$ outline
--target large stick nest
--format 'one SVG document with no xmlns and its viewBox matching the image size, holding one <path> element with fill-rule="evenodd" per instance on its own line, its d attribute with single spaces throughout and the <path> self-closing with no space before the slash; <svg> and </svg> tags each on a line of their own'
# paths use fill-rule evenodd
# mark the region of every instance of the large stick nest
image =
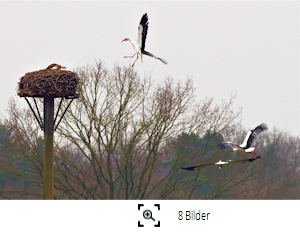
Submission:
<svg viewBox="0 0 300 232">
<path fill-rule="evenodd" d="M 50 96 L 55 97 L 64 97 L 68 98 L 77 97 L 80 95 L 80 88 L 79 79 L 76 73 L 69 71 L 57 69 L 52 70 L 50 69 L 46 69 L 44 70 L 36 71 L 24 74 L 26 75 L 21 78 L 18 84 L 18 93 L 21 98 L 26 96 L 33 97 L 46 97 Z"/>
</svg>

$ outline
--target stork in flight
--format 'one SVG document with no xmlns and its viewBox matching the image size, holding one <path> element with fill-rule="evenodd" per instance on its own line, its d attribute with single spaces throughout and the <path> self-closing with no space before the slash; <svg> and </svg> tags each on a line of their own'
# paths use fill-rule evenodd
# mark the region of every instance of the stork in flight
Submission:
<svg viewBox="0 0 300 232">
<path fill-rule="evenodd" d="M 145 43 L 147 34 L 148 26 L 148 17 L 146 12 L 142 17 L 138 29 L 138 35 L 137 42 L 133 41 L 130 37 L 126 37 L 122 42 L 127 41 L 131 42 L 136 52 L 133 56 L 126 56 L 123 58 L 132 58 L 136 55 L 137 55 L 137 59 L 134 62 L 132 66 L 132 68 L 137 60 L 138 60 L 139 57 L 139 55 L 143 63 L 142 54 L 147 55 L 154 58 L 158 59 L 164 63 L 164 64 L 168 64 L 167 63 L 164 59 L 157 57 L 149 52 L 145 50 Z"/>
<path fill-rule="evenodd" d="M 247 134 L 245 138 L 243 143 L 240 145 L 230 142 L 224 142 L 217 145 L 218 148 L 220 149 L 224 149 L 228 147 L 232 148 L 233 149 L 229 152 L 233 152 L 239 150 L 248 153 L 256 154 L 257 153 L 253 152 L 255 148 L 254 147 L 250 147 L 254 139 L 257 135 L 258 134 L 268 129 L 267 125 L 264 123 L 262 123 L 254 129 L 250 130 Z"/>
<path fill-rule="evenodd" d="M 185 168 L 180 168 L 182 169 L 192 171 L 199 170 L 199 169 L 215 165 L 218 165 L 219 167 L 219 172 L 222 169 L 225 164 L 234 163 L 247 163 L 252 162 L 257 159 L 261 158 L 261 156 L 257 156 L 256 158 L 247 159 L 243 160 L 231 161 L 233 160 L 221 161 L 221 160 L 215 163 L 210 163 L 198 166 L 196 166 Z"/>
</svg>

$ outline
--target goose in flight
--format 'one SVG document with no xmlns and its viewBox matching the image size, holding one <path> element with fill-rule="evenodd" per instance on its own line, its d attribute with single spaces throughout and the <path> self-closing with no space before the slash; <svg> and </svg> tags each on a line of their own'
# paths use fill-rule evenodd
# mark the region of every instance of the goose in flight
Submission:
<svg viewBox="0 0 300 232">
<path fill-rule="evenodd" d="M 138 35 L 137 42 L 133 41 L 130 37 L 126 37 L 123 41 L 120 42 L 128 41 L 132 44 L 136 52 L 133 56 L 126 56 L 123 58 L 132 58 L 136 55 L 137 55 L 137 59 L 134 62 L 132 66 L 132 68 L 137 60 L 138 60 L 139 56 L 140 56 L 142 63 L 143 61 L 142 56 L 143 54 L 158 59 L 164 63 L 164 64 L 168 64 L 167 63 L 164 59 L 157 57 L 149 52 L 145 50 L 145 43 L 147 34 L 148 26 L 148 17 L 146 12 L 142 17 L 138 28 Z"/>
<path fill-rule="evenodd" d="M 255 161 L 257 159 L 261 158 L 261 156 L 257 156 L 256 158 L 247 159 L 243 160 L 239 160 L 235 161 L 231 160 L 223 161 L 221 160 L 215 163 L 210 163 L 198 166 L 196 166 L 185 168 L 180 168 L 185 170 L 192 171 L 199 170 L 199 169 L 215 165 L 218 165 L 219 167 L 219 172 L 222 169 L 225 164 L 234 163 L 247 163 Z"/>
<path fill-rule="evenodd" d="M 260 133 L 268 129 L 267 125 L 264 123 L 262 123 L 254 129 L 250 130 L 247 134 L 245 138 L 243 143 L 239 145 L 235 143 L 229 142 L 224 142 L 217 145 L 218 148 L 220 149 L 224 149 L 228 147 L 232 148 L 233 149 L 229 152 L 233 152 L 239 150 L 248 153 L 256 154 L 254 151 L 255 148 L 254 147 L 250 147 L 255 137 Z"/>
</svg>

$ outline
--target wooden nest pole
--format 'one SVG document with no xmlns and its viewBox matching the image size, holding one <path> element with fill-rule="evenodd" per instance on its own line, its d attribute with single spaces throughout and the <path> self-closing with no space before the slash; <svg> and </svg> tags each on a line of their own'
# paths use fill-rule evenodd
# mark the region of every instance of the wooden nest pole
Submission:
<svg viewBox="0 0 300 232">
<path fill-rule="evenodd" d="M 54 199 L 54 155 L 53 144 L 54 122 L 54 97 L 44 97 L 44 145 L 45 153 L 43 165 L 44 181 L 44 199 Z"/>
<path fill-rule="evenodd" d="M 24 97 L 33 113 L 35 118 L 44 132 L 44 146 L 43 169 L 43 175 L 44 199 L 54 199 L 54 161 L 53 138 L 53 134 L 73 100 L 74 99 L 79 97 L 80 91 L 79 79 L 76 73 L 58 69 L 46 69 L 38 71 L 24 74 L 26 75 L 20 79 L 18 93 L 19 97 Z M 35 98 L 44 98 L 44 111 L 43 120 L 37 104 Z M 69 103 L 63 113 L 60 119 L 58 121 L 58 116 L 62 103 L 63 99 L 70 99 Z M 54 114 L 54 98 L 62 98 L 55 116 Z M 31 104 L 27 98 L 33 98 L 36 110 Z"/>
</svg>

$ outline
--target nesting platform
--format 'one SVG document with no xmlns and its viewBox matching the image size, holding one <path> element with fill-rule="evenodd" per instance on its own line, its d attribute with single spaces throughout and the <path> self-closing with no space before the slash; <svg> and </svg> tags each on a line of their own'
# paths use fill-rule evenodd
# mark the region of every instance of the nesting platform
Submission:
<svg viewBox="0 0 300 232">
<path fill-rule="evenodd" d="M 18 95 L 21 97 L 52 97 L 77 98 L 80 94 L 80 88 L 79 79 L 76 73 L 69 71 L 57 69 L 51 70 L 53 69 L 43 69 L 45 70 L 36 71 L 27 73 L 23 76 L 18 84 Z"/>
</svg>

